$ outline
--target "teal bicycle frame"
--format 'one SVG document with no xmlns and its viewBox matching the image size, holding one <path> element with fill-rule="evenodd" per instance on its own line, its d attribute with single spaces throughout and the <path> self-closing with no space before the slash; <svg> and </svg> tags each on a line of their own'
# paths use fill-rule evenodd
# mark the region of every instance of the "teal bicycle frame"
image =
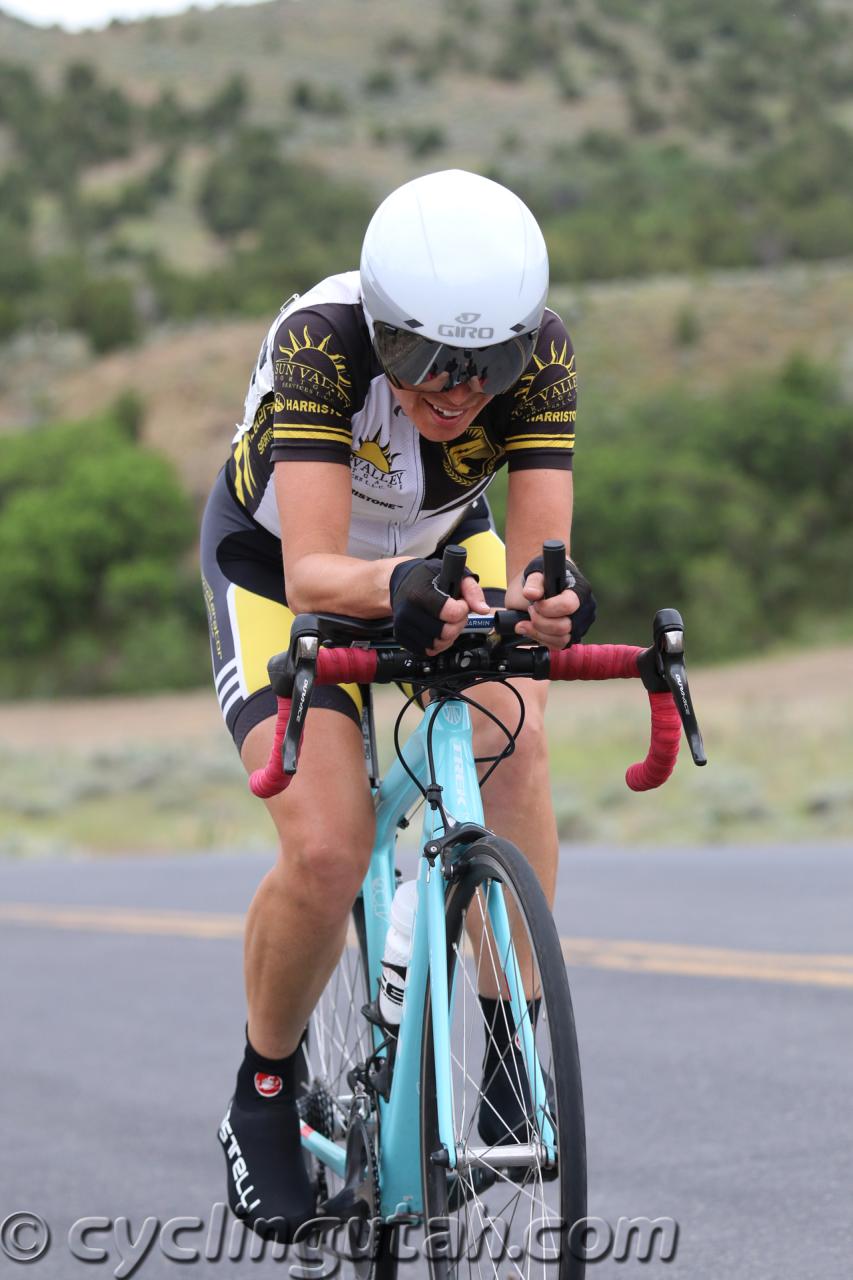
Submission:
<svg viewBox="0 0 853 1280">
<path fill-rule="evenodd" d="M 412 1101 L 419 1098 L 424 998 L 429 976 L 432 996 L 431 1004 L 439 1135 L 452 1169 L 458 1160 L 453 1133 L 450 1025 L 445 916 L 445 881 L 440 857 L 433 864 L 423 855 L 419 866 L 417 908 L 389 1098 L 379 1100 L 381 1140 L 378 1151 L 382 1218 L 423 1213 L 419 1122 L 412 1123 Z M 465 702 L 453 699 L 430 705 L 401 750 L 407 765 L 425 788 L 429 781 L 428 734 L 443 808 L 451 823 L 483 826 L 483 809 L 474 757 L 470 713 Z M 376 837 L 363 892 L 370 1000 L 375 1000 L 395 886 L 395 845 L 400 822 L 422 794 L 398 758 L 374 794 L 376 813 Z M 542 1141 L 549 1161 L 555 1157 L 555 1135 L 548 1113 L 544 1079 L 536 1049 L 501 885 L 493 881 L 488 894 L 488 912 L 498 954 L 505 958 L 504 969 L 515 1025 L 521 1029 L 521 1045 Z M 345 1147 L 303 1127 L 303 1145 L 338 1174 L 345 1176 Z M 426 805 L 423 832 L 424 844 L 447 835 L 439 812 Z M 382 1031 L 374 1027 L 375 1045 L 382 1043 Z"/>
</svg>

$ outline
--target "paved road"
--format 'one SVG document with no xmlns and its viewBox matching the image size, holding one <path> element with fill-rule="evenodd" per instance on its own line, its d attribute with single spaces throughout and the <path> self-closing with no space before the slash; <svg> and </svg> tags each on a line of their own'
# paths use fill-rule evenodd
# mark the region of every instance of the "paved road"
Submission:
<svg viewBox="0 0 853 1280">
<path fill-rule="evenodd" d="M 819 848 L 696 850 L 680 853 L 573 849 L 563 859 L 555 913 L 570 964 L 582 1048 L 590 1159 L 590 1213 L 615 1225 L 619 1217 L 672 1217 L 680 1226 L 676 1255 L 668 1264 L 604 1261 L 589 1268 L 590 1277 L 662 1276 L 677 1280 L 778 1280 L 783 1275 L 849 1280 L 853 1272 L 853 1016 L 853 846 Z M 88 1241 L 110 1248 L 106 1266 L 72 1259 L 65 1239 L 70 1225 L 82 1216 L 128 1217 L 134 1239 L 146 1218 L 201 1217 L 207 1224 L 223 1190 L 223 1170 L 212 1132 L 229 1095 L 242 1038 L 239 918 L 267 861 L 259 856 L 215 856 L 0 864 L 0 958 L 3 1154 L 0 1170 L 0 1219 L 18 1210 L 34 1210 L 50 1223 L 51 1249 L 24 1273 L 0 1254 L 0 1276 L 26 1274 L 34 1280 L 68 1280 L 115 1273 L 121 1254 L 113 1236 L 96 1232 Z M 282 1265 L 228 1261 L 191 1266 L 191 1276 L 284 1276 Z M 144 1278 L 187 1274 L 185 1267 L 163 1258 L 155 1243 L 135 1274 Z M 206 1247 L 200 1230 L 180 1238 L 184 1246 Z"/>
</svg>

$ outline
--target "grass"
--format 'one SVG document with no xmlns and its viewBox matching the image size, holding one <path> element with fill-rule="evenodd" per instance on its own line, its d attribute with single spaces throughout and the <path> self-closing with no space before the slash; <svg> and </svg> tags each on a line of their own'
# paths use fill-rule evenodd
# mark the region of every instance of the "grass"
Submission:
<svg viewBox="0 0 853 1280">
<path fill-rule="evenodd" d="M 685 747 L 672 780 L 659 791 L 634 796 L 623 783 L 624 768 L 644 752 L 648 729 L 644 695 L 635 683 L 554 687 L 548 712 L 553 794 L 562 839 L 596 843 L 691 845 L 740 842 L 802 842 L 853 838 L 853 646 L 847 645 L 816 653 L 802 652 L 696 672 L 692 683 L 710 763 L 696 770 Z M 271 848 L 273 830 L 263 806 L 249 795 L 242 770 L 224 733 L 212 693 L 208 701 L 196 694 L 159 697 L 156 714 L 144 719 L 144 699 L 29 709 L 18 704 L 0 710 L 0 853 L 16 856 L 134 851 L 157 853 L 185 850 Z M 384 768 L 391 758 L 391 728 L 399 700 L 392 691 L 379 691 L 377 711 Z M 39 747 L 33 718 L 48 712 L 57 745 L 46 751 Z M 104 719 L 104 744 L 96 747 L 99 713 Z M 135 741 L 127 734 L 127 724 L 136 726 Z"/>
<path fill-rule="evenodd" d="M 764 841 L 795 842 L 851 837 L 853 827 L 853 652 L 829 651 L 823 659 L 827 676 L 845 654 L 834 694 L 831 681 L 817 691 L 808 687 L 809 658 L 803 657 L 764 660 L 735 669 L 721 668 L 699 673 L 693 685 L 709 762 L 702 770 L 693 766 L 685 743 L 673 779 L 661 790 L 634 797 L 621 780 L 625 767 L 642 754 L 646 726 L 644 709 L 630 689 L 607 689 L 607 698 L 588 687 L 560 692 L 551 709 L 552 773 L 560 833 L 566 838 L 619 843 L 682 845 Z"/>
</svg>

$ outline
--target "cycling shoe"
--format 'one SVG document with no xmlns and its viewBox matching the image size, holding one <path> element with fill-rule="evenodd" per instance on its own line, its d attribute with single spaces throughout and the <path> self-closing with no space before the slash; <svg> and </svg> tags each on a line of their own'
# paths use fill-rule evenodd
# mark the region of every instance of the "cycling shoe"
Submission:
<svg viewBox="0 0 853 1280">
<path fill-rule="evenodd" d="M 315 1195 L 305 1164 L 300 1139 L 300 1123 L 293 1090 L 294 1056 L 276 1061 L 262 1058 L 247 1044 L 246 1056 L 238 1074 L 236 1090 L 218 1132 L 228 1168 L 228 1201 L 233 1213 L 245 1221 L 260 1237 L 289 1242 L 298 1226 L 315 1214 Z"/>
</svg>

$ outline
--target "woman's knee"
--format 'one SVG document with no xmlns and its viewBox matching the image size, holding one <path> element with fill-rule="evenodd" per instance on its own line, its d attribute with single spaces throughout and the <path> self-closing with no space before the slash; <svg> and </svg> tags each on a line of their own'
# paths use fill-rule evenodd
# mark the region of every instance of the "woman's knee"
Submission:
<svg viewBox="0 0 853 1280">
<path fill-rule="evenodd" d="M 364 879 L 369 863 L 372 845 L 372 829 L 354 830 L 328 825 L 319 816 L 303 824 L 288 824 L 288 828 L 280 832 L 280 849 L 274 873 L 286 887 L 289 894 L 308 905 L 317 913 L 336 917 L 348 910 Z"/>
<path fill-rule="evenodd" d="M 544 699 L 528 696 L 525 700 L 525 715 L 521 729 L 515 739 L 512 752 L 499 767 L 503 772 L 511 765 L 513 769 L 534 767 L 546 761 L 548 752 L 544 716 Z M 493 757 L 502 753 L 508 746 L 508 736 L 499 725 L 487 717 L 480 715 L 475 718 L 475 749 L 477 757 Z M 491 708 L 510 733 L 516 728 L 520 710 L 514 699 L 512 704 L 507 703 L 499 708 Z"/>
</svg>

